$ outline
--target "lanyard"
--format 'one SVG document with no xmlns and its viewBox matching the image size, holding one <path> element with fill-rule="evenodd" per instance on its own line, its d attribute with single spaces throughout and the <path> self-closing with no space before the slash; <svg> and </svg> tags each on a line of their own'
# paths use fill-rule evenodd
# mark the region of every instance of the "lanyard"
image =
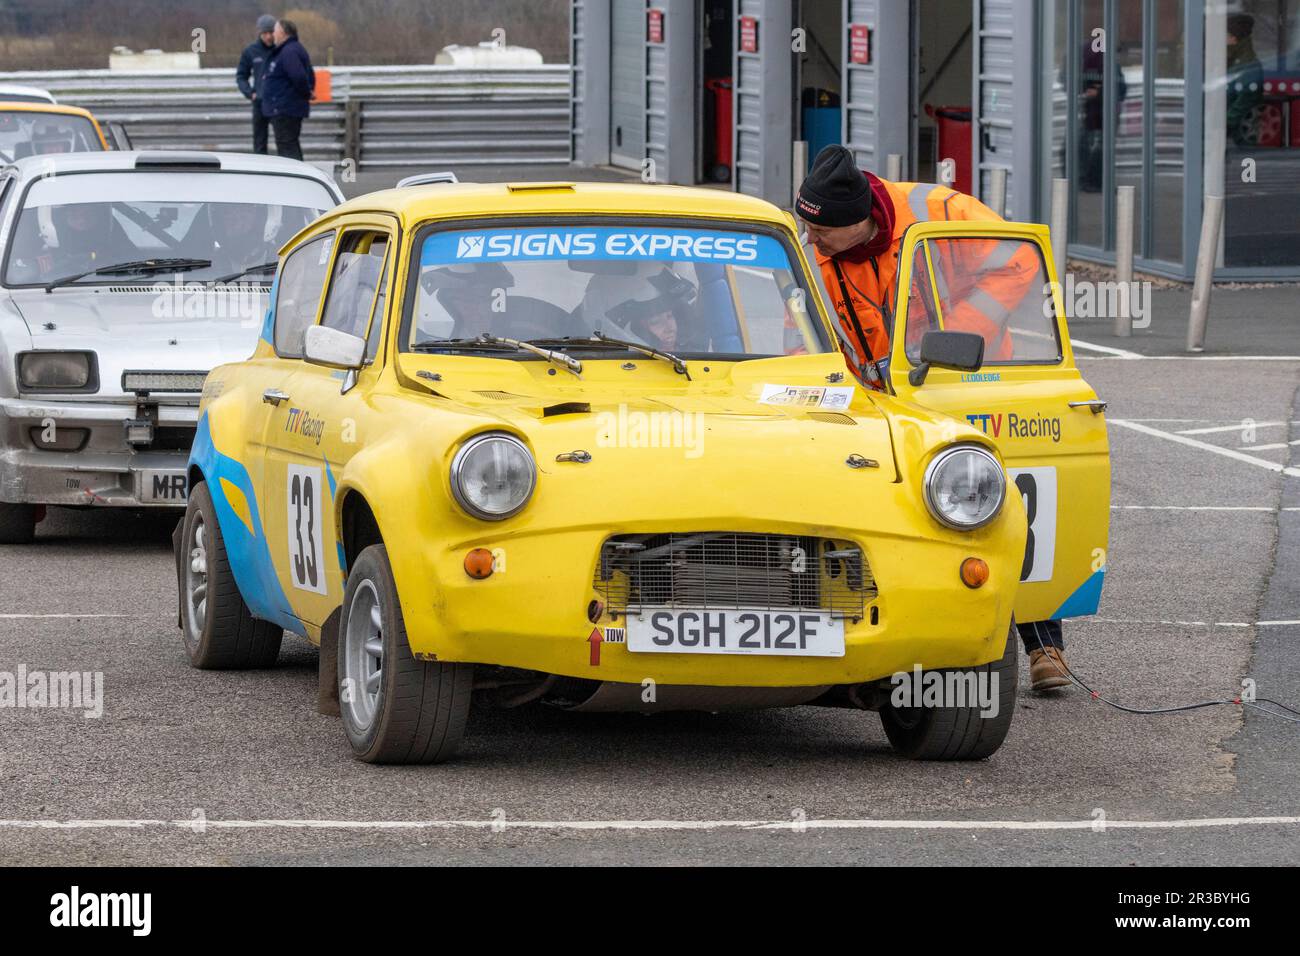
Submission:
<svg viewBox="0 0 1300 956">
<path fill-rule="evenodd" d="M 839 262 L 831 260 L 840 287 L 846 312 L 867 359 L 859 367 L 859 372 L 862 379 L 874 387 L 883 389 L 883 381 L 865 333 L 856 312 Z"/>
</svg>

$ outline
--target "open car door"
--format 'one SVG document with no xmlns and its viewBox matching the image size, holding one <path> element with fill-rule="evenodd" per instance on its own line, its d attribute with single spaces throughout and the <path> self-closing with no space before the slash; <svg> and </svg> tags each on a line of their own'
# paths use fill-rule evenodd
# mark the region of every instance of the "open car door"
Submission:
<svg viewBox="0 0 1300 956">
<path fill-rule="evenodd" d="M 1110 470 L 1104 407 L 1076 367 L 1045 225 L 965 221 L 916 223 L 907 230 L 900 253 L 897 308 L 889 373 L 896 394 L 981 429 L 998 447 L 1027 510 L 1029 532 L 1014 615 L 1019 623 L 1097 613 L 1108 549 Z M 939 330 L 980 333 L 984 340 L 984 365 L 972 372 L 933 367 L 915 375 L 924 334 Z"/>
</svg>

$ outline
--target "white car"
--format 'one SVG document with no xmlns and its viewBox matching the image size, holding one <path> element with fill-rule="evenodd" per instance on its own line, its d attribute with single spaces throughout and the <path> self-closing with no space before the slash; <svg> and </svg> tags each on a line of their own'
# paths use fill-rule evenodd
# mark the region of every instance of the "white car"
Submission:
<svg viewBox="0 0 1300 956">
<path fill-rule="evenodd" d="M 215 366 L 249 357 L 258 341 L 280 246 L 342 198 L 335 182 L 314 166 L 292 160 L 244 154 L 145 151 L 65 154 L 24 159 L 0 170 L 0 543 L 29 543 L 46 506 L 180 507 L 186 502 L 185 471 L 206 372 Z"/>
<path fill-rule="evenodd" d="M 27 102 L 56 104 L 57 100 L 50 92 L 42 88 L 17 84 L 0 84 L 0 102 Z"/>
</svg>

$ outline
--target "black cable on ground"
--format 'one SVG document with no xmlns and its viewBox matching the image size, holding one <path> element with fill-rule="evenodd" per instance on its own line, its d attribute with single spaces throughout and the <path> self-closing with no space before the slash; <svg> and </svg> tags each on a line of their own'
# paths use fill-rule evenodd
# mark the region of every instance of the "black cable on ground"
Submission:
<svg viewBox="0 0 1300 956">
<path fill-rule="evenodd" d="M 1142 715 L 1153 715 L 1177 713 L 1224 705 L 1237 705 L 1251 708 L 1261 713 L 1290 722 L 1300 723 L 1300 711 L 1270 698 L 1257 698 L 1253 701 L 1246 701 L 1239 697 L 1226 699 L 1210 700 L 1190 704 L 1160 708 L 1138 708 L 1127 706 L 1104 696 L 1075 675 L 1064 659 L 1046 653 L 1048 649 L 1035 627 L 1035 638 L 1045 655 L 1059 674 L 1088 693 L 1092 699 L 1100 701 L 1123 712 Z M 1280 708 L 1293 716 L 1268 709 L 1261 704 L 1267 704 Z"/>
</svg>

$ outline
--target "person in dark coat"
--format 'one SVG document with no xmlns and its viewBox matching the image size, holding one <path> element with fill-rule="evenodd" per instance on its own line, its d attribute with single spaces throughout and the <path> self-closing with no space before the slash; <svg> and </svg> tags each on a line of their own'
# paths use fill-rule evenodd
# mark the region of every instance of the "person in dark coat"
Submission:
<svg viewBox="0 0 1300 956">
<path fill-rule="evenodd" d="M 236 80 L 239 91 L 252 103 L 253 137 L 253 148 L 255 153 L 268 154 L 269 121 L 262 112 L 259 94 L 269 56 L 275 45 L 273 38 L 276 21 L 272 15 L 263 15 L 258 18 L 256 27 L 257 37 L 242 53 L 236 73 Z"/>
<path fill-rule="evenodd" d="M 310 115 L 310 101 L 315 87 L 315 75 L 307 50 L 299 41 L 297 27 L 292 21 L 280 19 L 274 27 L 275 48 L 271 52 L 266 68 L 261 96 L 261 110 L 270 122 L 275 138 L 277 153 L 281 156 L 301 160 L 303 156 L 299 140 L 303 121 Z"/>
</svg>

